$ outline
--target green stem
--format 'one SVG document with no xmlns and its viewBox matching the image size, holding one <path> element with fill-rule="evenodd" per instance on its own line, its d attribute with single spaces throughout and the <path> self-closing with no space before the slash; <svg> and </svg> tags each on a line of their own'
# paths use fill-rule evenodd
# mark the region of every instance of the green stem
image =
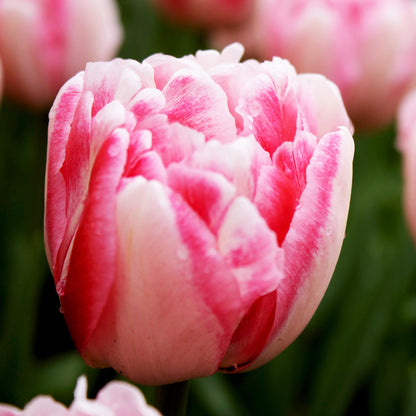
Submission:
<svg viewBox="0 0 416 416">
<path fill-rule="evenodd" d="M 176 383 L 173 384 L 163 385 L 156 387 L 155 396 L 155 407 L 161 412 L 163 416 L 185 416 L 186 412 L 189 388 L 189 381 L 184 381 Z"/>
</svg>

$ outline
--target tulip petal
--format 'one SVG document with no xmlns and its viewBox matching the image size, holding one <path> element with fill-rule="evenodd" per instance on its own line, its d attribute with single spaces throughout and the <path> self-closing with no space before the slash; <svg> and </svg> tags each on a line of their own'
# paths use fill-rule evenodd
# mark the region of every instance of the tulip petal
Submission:
<svg viewBox="0 0 416 416">
<path fill-rule="evenodd" d="M 168 183 L 171 189 L 180 194 L 192 209 L 207 225 L 212 232 L 216 234 L 226 212 L 228 208 L 235 196 L 236 192 L 234 187 L 220 174 L 213 172 L 199 170 L 176 164 L 171 164 L 168 170 L 169 179 Z"/>
<path fill-rule="evenodd" d="M 273 326 L 276 307 L 276 293 L 272 292 L 257 299 L 244 317 L 235 331 L 224 358 L 221 364 L 221 370 L 230 373 L 243 370 L 251 365 L 254 359 L 260 354 L 269 338 Z"/>
<path fill-rule="evenodd" d="M 107 408 L 112 410 L 112 416 L 161 416 L 157 410 L 147 404 L 143 393 L 133 385 L 119 381 L 114 381 L 109 383 L 103 388 L 100 391 L 97 395 L 96 401 L 102 404 Z"/>
<path fill-rule="evenodd" d="M 234 119 L 228 110 L 227 97 L 222 89 L 209 77 L 201 72 L 194 72 L 182 70 L 176 73 L 165 87 L 163 91 L 167 104 L 164 111 L 168 116 L 170 123 L 175 121 L 198 131 L 204 134 L 207 140 L 214 138 L 222 142 L 229 142 L 236 138 L 236 128 Z"/>
<path fill-rule="evenodd" d="M 318 139 L 330 132 L 335 131 L 340 126 L 346 126 L 352 134 L 354 130 L 353 126 L 344 107 L 340 92 L 336 85 L 321 75 L 317 74 L 300 74 L 298 77 L 297 94 L 302 113 L 307 123 L 308 130 L 314 134 Z"/>
<path fill-rule="evenodd" d="M 125 130 L 118 129 L 104 142 L 96 157 L 94 165 L 91 172 L 88 196 L 85 201 L 82 216 L 74 238 L 72 252 L 66 255 L 70 256 L 64 292 L 61 298 L 61 302 L 65 318 L 76 346 L 82 354 L 98 322 L 107 300 L 115 275 L 116 237 L 115 201 L 116 190 L 123 172 L 127 149 L 128 135 Z"/>
<path fill-rule="evenodd" d="M 268 227 L 265 221 L 260 215 L 254 205 L 246 197 L 237 197 L 232 203 L 225 216 L 218 233 L 218 248 L 226 263 L 233 272 L 238 282 L 245 313 L 255 300 L 259 297 L 275 290 L 283 277 L 283 250 L 277 246 L 276 236 Z"/>
<path fill-rule="evenodd" d="M 207 170 L 220 173 L 236 188 L 237 195 L 246 197 L 251 200 L 255 193 L 256 185 L 262 166 L 272 164 L 268 153 L 264 151 L 256 141 L 253 136 L 244 136 L 231 143 L 221 143 L 215 140 L 208 142 L 194 153 L 188 162 L 190 166 L 203 170 Z"/>
<path fill-rule="evenodd" d="M 285 141 L 292 141 L 295 136 L 297 124 L 297 107 L 295 101 L 294 92 L 285 88 L 287 81 L 281 82 L 282 85 L 276 84 L 269 74 L 260 74 L 247 83 L 243 91 L 240 104 L 237 110 L 243 117 L 246 129 L 254 134 L 257 140 L 266 151 L 272 156 L 275 150 Z"/>
<path fill-rule="evenodd" d="M 48 415 L 61 416 L 68 416 L 68 411 L 63 404 L 57 402 L 51 398 L 47 396 L 38 396 L 30 401 L 25 407 L 22 413 L 26 416 Z"/>
<path fill-rule="evenodd" d="M 83 75 L 79 74 L 67 82 L 58 95 L 52 108 L 49 114 L 48 147 L 48 151 L 45 186 L 45 224 L 44 228 L 46 252 L 49 264 L 52 270 L 54 270 L 57 253 L 62 240 L 66 225 L 66 215 L 65 211 L 66 197 L 66 191 L 64 181 L 60 171 L 65 159 L 65 149 L 71 127 L 71 122 L 73 118 L 80 98 L 83 85 Z M 56 280 L 59 276 L 54 276 Z"/>
<path fill-rule="evenodd" d="M 282 247 L 285 253 L 285 277 L 277 289 L 277 306 L 274 327 L 269 343 L 250 368 L 256 368 L 274 357 L 291 343 L 299 334 L 310 320 L 323 296 L 334 270 L 339 254 L 344 236 L 351 187 L 354 144 L 350 133 L 345 127 L 336 132 L 325 135 L 318 144 L 307 170 L 307 183 Z"/>
<path fill-rule="evenodd" d="M 119 194 L 117 202 L 118 234 L 118 269 L 111 298 L 108 303 L 106 311 L 85 356 L 87 362 L 97 365 L 108 364 L 135 382 L 151 384 L 167 383 L 214 373 L 218 368 L 226 349 L 239 316 L 239 296 L 236 284 L 216 250 L 215 239 L 179 195 L 173 194 L 159 183 L 139 177 L 127 185 Z M 107 342 L 110 335 L 113 342 Z"/>
<path fill-rule="evenodd" d="M 260 213 L 266 220 L 269 226 L 276 234 L 280 245 L 283 243 L 290 226 L 294 213 L 306 184 L 306 175 L 307 167 L 316 145 L 316 140 L 314 136 L 300 131 L 293 142 L 285 142 L 276 151 L 273 158 L 275 166 L 264 166 L 259 177 L 254 201 Z"/>
<path fill-rule="evenodd" d="M 235 275 L 238 282 L 242 299 L 244 317 L 234 333 L 226 355 L 220 366 L 230 371 L 240 370 L 251 363 L 261 351 L 267 341 L 274 322 L 274 313 L 276 305 L 276 297 L 275 290 L 282 280 L 284 263 L 283 250 L 277 246 L 276 236 L 269 228 L 254 206 L 246 198 L 238 197 L 228 211 L 218 235 L 218 247 L 228 265 Z"/>
<path fill-rule="evenodd" d="M 279 245 L 281 245 L 285 238 L 290 226 L 297 203 L 296 196 L 292 183 L 282 171 L 273 166 L 266 166 L 261 169 L 261 173 L 258 180 L 254 202 L 259 212 L 266 221 L 268 225 L 276 234 Z"/>
</svg>

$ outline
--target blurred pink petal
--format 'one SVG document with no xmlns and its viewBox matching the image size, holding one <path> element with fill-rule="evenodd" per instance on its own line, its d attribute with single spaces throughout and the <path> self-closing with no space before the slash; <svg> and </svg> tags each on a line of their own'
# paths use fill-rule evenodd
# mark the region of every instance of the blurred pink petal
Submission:
<svg viewBox="0 0 416 416">
<path fill-rule="evenodd" d="M 262 59 L 271 59 L 274 55 L 287 59 L 302 73 L 321 73 L 338 85 L 342 95 L 349 115 L 356 126 L 362 128 L 378 128 L 392 122 L 401 98 L 416 81 L 416 3 L 406 0 L 348 0 L 344 1 L 324 0 L 257 0 L 256 9 L 249 20 L 236 27 L 215 30 L 210 37 L 214 46 L 221 47 L 231 42 L 239 41 L 245 45 L 249 55 Z"/>
<path fill-rule="evenodd" d="M 403 100 L 399 108 L 398 114 L 397 133 L 397 146 L 401 152 L 402 156 L 402 170 L 404 181 L 403 197 L 404 203 L 404 209 L 411 234 L 416 244 L 416 154 L 416 90 L 412 90 Z"/>
<path fill-rule="evenodd" d="M 134 386 L 125 382 L 117 381 L 112 381 L 102 388 L 98 393 L 96 399 L 87 399 L 87 382 L 85 376 L 80 376 L 74 394 L 74 400 L 68 409 L 48 396 L 38 396 L 33 399 L 21 410 L 9 405 L 0 404 L 0 416 L 161 416 L 159 412 L 154 408 L 148 405 L 141 391 Z"/>
<path fill-rule="evenodd" d="M 114 0 L 0 0 L 0 55 L 3 61 L 5 94 L 15 100 L 35 108 L 44 108 L 51 104 L 55 95 L 66 80 L 85 67 L 88 61 L 112 59 L 121 43 L 122 30 Z"/>
</svg>

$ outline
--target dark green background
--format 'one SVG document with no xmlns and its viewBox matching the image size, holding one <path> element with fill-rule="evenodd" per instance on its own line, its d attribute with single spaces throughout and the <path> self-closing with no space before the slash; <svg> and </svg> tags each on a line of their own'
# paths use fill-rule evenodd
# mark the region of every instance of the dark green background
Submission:
<svg viewBox="0 0 416 416">
<path fill-rule="evenodd" d="M 282 354 L 258 370 L 234 376 L 218 374 L 211 377 L 192 381 L 188 415 L 212 416 L 287 415 L 299 416 L 372 415 L 416 415 L 416 251 L 408 233 L 402 211 L 402 185 L 400 156 L 395 149 L 395 126 L 382 131 L 364 134 L 355 132 L 356 148 L 352 199 L 345 241 L 337 268 L 325 297 L 313 319 L 301 336 Z M 59 308 L 58 300 L 44 254 L 42 229 L 43 213 L 43 192 L 47 131 L 47 114 L 34 113 L 3 99 L 0 112 L 0 401 L 22 406 L 36 394 L 50 394 L 67 405 L 71 402 L 76 379 L 81 374 L 87 374 L 91 397 L 107 381 L 118 376 L 111 370 L 96 370 L 86 367 L 74 349 Z M 203 33 L 173 26 L 155 14 L 143 0 L 118 0 L 126 36 L 119 56 L 141 60 L 153 53 L 160 52 L 181 56 L 206 47 Z M 154 388 L 142 387 L 151 402 Z"/>
</svg>

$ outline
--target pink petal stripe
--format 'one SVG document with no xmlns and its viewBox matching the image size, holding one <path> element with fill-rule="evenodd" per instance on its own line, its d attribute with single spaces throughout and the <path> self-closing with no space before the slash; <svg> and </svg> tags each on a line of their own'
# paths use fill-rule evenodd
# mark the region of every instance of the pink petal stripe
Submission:
<svg viewBox="0 0 416 416">
<path fill-rule="evenodd" d="M 212 232 L 216 234 L 226 212 L 232 201 L 236 195 L 236 190 L 223 176 L 217 173 L 190 168 L 179 164 L 171 164 L 168 169 L 168 184 L 171 189 L 181 195 L 194 212 L 201 218 Z"/>
<path fill-rule="evenodd" d="M 170 122 L 175 121 L 198 131 L 204 134 L 207 140 L 215 139 L 225 143 L 236 139 L 236 128 L 234 119 L 228 110 L 227 97 L 222 89 L 208 76 L 201 72 L 194 72 L 183 70 L 177 72 L 165 87 L 163 91 L 167 103 L 164 111 L 168 116 Z"/>
<path fill-rule="evenodd" d="M 65 285 L 66 277 L 63 273 L 65 260 L 69 256 L 68 251 L 76 229 L 79 223 L 83 208 L 83 199 L 85 198 L 89 184 L 88 183 L 90 172 L 90 161 L 91 113 L 93 98 L 92 94 L 87 92 L 81 95 L 74 115 L 65 150 L 65 158 L 60 171 L 65 183 L 66 201 L 65 209 L 66 223 L 64 234 L 63 234 L 53 271 L 53 274 L 56 280 L 58 292 L 61 295 Z"/>
<path fill-rule="evenodd" d="M 67 219 L 65 210 L 66 200 L 66 192 L 64 180 L 60 171 L 65 159 L 65 150 L 71 126 L 71 122 L 74 116 L 80 98 L 83 85 L 83 74 L 79 74 L 66 83 L 59 93 L 49 114 L 48 149 L 45 189 L 45 244 L 48 261 L 52 270 L 54 271 L 57 253 L 63 237 Z M 56 280 L 60 276 L 55 276 Z"/>
<path fill-rule="evenodd" d="M 266 74 L 260 74 L 248 82 L 243 91 L 240 104 L 237 110 L 243 117 L 245 127 L 248 131 L 252 132 L 258 141 L 267 152 L 272 156 L 275 150 L 285 141 L 293 141 L 296 132 L 297 122 L 297 104 L 295 101 L 294 91 L 282 89 L 282 85 L 276 85 L 271 77 Z"/>
<path fill-rule="evenodd" d="M 161 158 L 159 154 L 152 150 L 152 151 L 144 153 L 144 154 L 134 159 L 133 160 L 134 156 L 130 152 L 131 159 L 127 165 L 126 163 L 126 170 L 123 175 L 124 178 L 130 177 L 141 176 L 149 180 L 154 179 L 166 185 L 167 181 L 167 176 L 165 167 Z"/>
<path fill-rule="evenodd" d="M 82 354 L 98 322 L 108 297 L 115 275 L 116 237 L 117 230 L 115 217 L 116 191 L 123 171 L 126 158 L 128 135 L 125 130 L 115 130 L 102 146 L 97 156 L 91 173 L 88 196 L 79 226 L 74 237 L 74 242 L 69 264 L 67 280 L 64 294 L 61 299 L 64 315 L 76 346 Z"/>
<path fill-rule="evenodd" d="M 292 183 L 282 171 L 273 166 L 264 166 L 261 171 L 257 184 L 256 193 L 254 198 L 254 202 L 260 214 L 266 221 L 270 229 L 275 232 L 279 246 L 283 243 L 290 226 L 297 203 L 296 194 Z"/>
</svg>

